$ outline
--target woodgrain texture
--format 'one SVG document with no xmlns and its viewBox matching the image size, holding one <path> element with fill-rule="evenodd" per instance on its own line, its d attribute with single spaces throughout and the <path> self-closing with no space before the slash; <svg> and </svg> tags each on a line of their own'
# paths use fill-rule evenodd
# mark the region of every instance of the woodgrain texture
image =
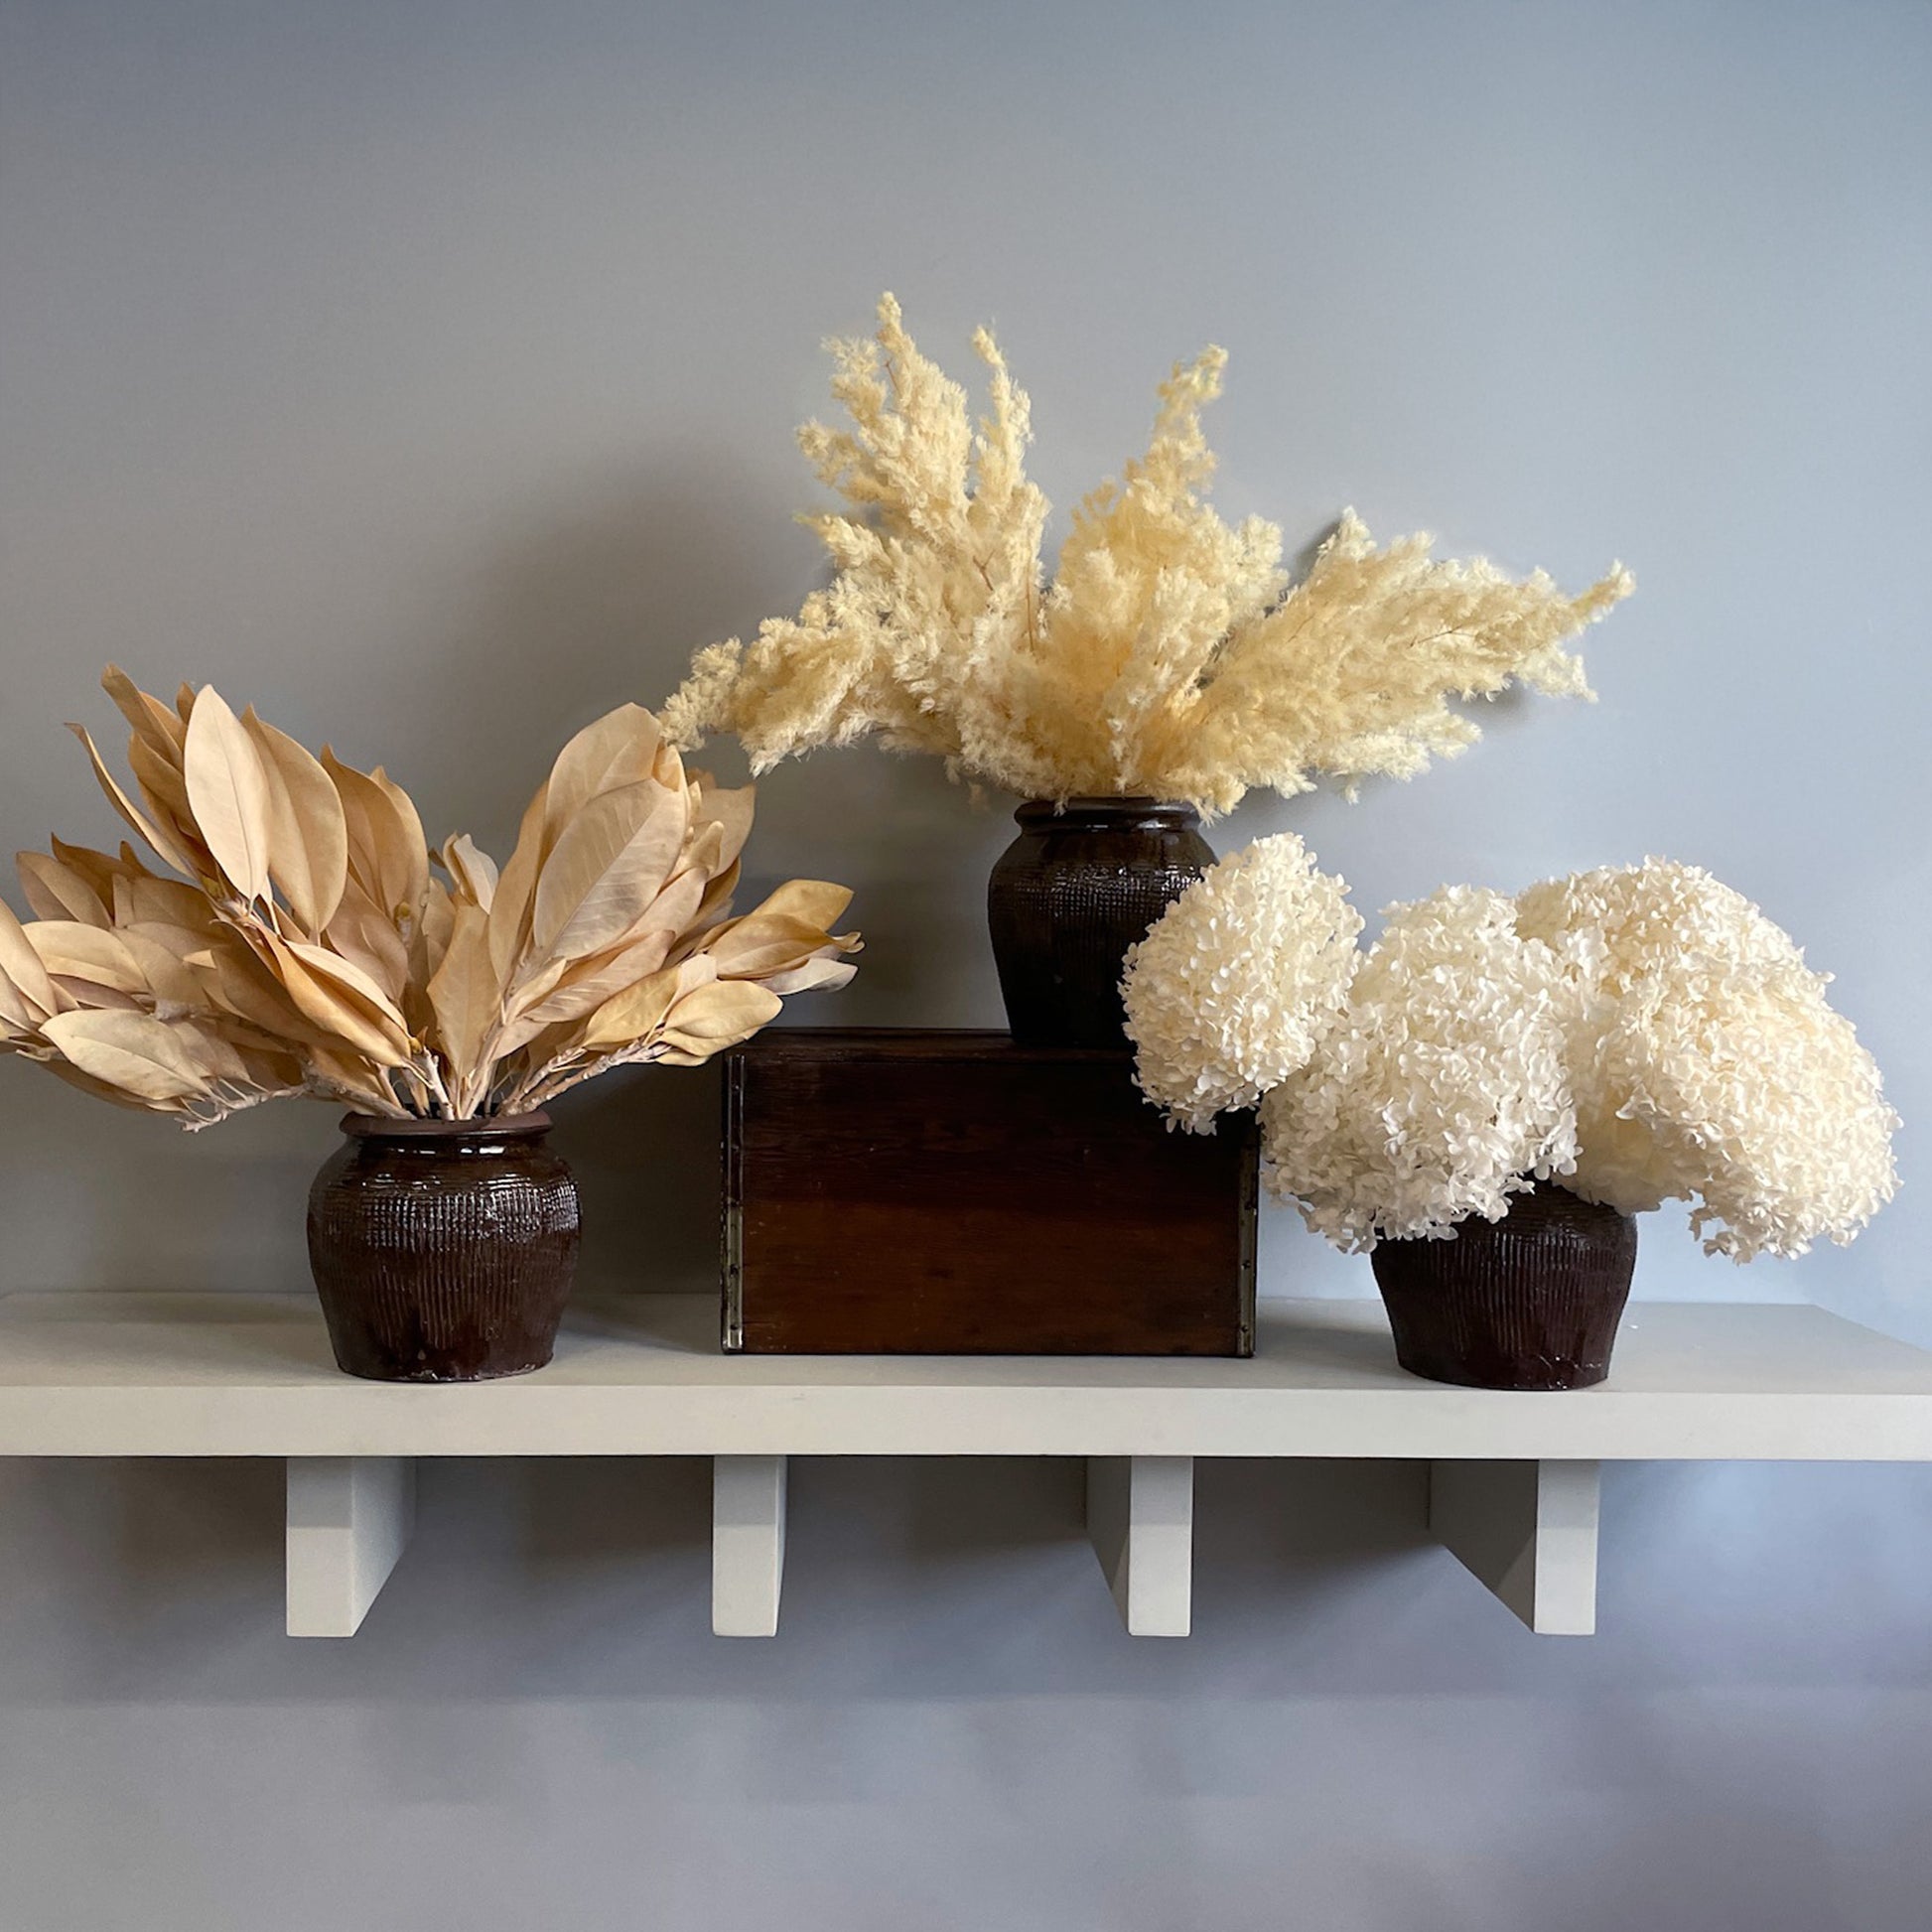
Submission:
<svg viewBox="0 0 1932 1932">
<path fill-rule="evenodd" d="M 1244 1355 L 1252 1352 L 1256 1153 L 1251 1124 L 1230 1121 L 1212 1138 L 1170 1134 L 1136 1090 L 1124 1052 L 1017 1046 L 1002 1033 L 802 1030 L 767 1034 L 735 1051 L 726 1069 L 726 1348 L 746 1351 Z"/>
</svg>

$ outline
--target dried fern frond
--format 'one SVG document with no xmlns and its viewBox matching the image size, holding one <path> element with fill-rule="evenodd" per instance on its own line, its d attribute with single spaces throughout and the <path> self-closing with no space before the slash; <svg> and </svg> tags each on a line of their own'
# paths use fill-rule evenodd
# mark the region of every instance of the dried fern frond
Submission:
<svg viewBox="0 0 1932 1932">
<path fill-rule="evenodd" d="M 87 734 L 76 727 L 105 792 L 133 831 L 177 878 L 155 872 L 126 844 L 116 856 L 63 844 L 18 857 L 22 888 L 36 918 L 24 923 L 0 900 L 0 1050 L 20 1052 L 93 1094 L 204 1125 L 271 1097 L 307 1093 L 377 1115 L 464 1119 L 527 1112 L 612 1066 L 637 1060 L 694 1065 L 765 1025 L 787 994 L 846 983 L 859 936 L 828 931 L 851 898 L 840 887 L 792 881 L 742 919 L 728 916 L 753 812 L 753 789 L 725 790 L 686 770 L 649 712 L 627 705 L 589 726 L 567 745 L 525 814 L 516 850 L 502 869 L 461 834 L 431 855 L 413 802 L 380 768 L 361 772 L 325 750 L 319 759 L 249 711 L 237 717 L 214 690 L 184 691 L 172 710 L 110 668 L 103 683 L 131 725 L 132 793 L 115 780 Z"/>
<path fill-rule="evenodd" d="M 1206 499 L 1214 466 L 1199 417 L 1220 391 L 1225 355 L 1213 347 L 1169 375 L 1148 451 L 1081 503 L 1049 589 L 1039 550 L 1047 502 L 1023 474 L 1031 411 L 988 333 L 974 337 L 990 375 L 990 412 L 974 430 L 965 393 L 916 348 L 890 294 L 874 339 L 830 345 L 849 431 L 808 424 L 799 439 L 820 478 L 849 507 L 805 519 L 824 543 L 836 576 L 791 619 L 767 620 L 755 640 L 707 646 L 662 712 L 667 738 L 688 750 L 720 730 L 738 735 L 759 771 L 786 757 L 876 734 L 890 749 L 940 756 L 953 775 L 1032 796 L 1149 795 L 1221 813 L 1255 785 L 1295 794 L 1327 773 L 1351 789 L 1369 773 L 1407 777 L 1480 735 L 1449 701 L 1494 694 L 1513 680 L 1551 694 L 1588 695 L 1581 663 L 1561 646 L 1634 588 L 1621 566 L 1574 598 L 1539 571 L 1519 583 L 1486 562 L 1434 561 L 1426 536 L 1377 547 L 1348 511 L 1301 583 L 1290 585 L 1280 528 L 1255 517 L 1229 526 Z"/>
</svg>

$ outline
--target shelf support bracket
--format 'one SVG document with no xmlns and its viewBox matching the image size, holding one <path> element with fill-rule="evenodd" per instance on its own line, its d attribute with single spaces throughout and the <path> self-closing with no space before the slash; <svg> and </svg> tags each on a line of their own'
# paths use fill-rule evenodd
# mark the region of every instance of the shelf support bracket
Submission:
<svg viewBox="0 0 1932 1932">
<path fill-rule="evenodd" d="M 1135 1636 L 1186 1636 L 1190 1630 L 1193 1489 L 1193 1461 L 1187 1456 L 1088 1457 L 1086 1485 L 1087 1530 L 1128 1633 Z"/>
<path fill-rule="evenodd" d="M 1584 1636 L 1594 1634 L 1600 1465 L 1594 1460 L 1490 1461 L 1438 1459 L 1431 1464 L 1430 1532 L 1535 1633 Z"/>
<path fill-rule="evenodd" d="M 408 1543 L 415 1515 L 415 1469 L 413 1459 L 402 1457 L 290 1457 L 287 1464 L 286 1543 L 286 1632 L 293 1637 L 346 1637 L 354 1634 Z"/>
<path fill-rule="evenodd" d="M 718 1455 L 713 1458 L 713 1535 L 712 1627 L 715 1635 L 730 1637 L 770 1637 L 776 1635 L 782 1583 L 786 1525 L 787 1458 L 782 1455 Z"/>
</svg>

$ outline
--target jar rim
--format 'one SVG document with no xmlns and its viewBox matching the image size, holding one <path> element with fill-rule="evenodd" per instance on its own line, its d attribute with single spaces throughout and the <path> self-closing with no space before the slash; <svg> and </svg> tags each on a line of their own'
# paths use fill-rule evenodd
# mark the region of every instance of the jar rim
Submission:
<svg viewBox="0 0 1932 1932">
<path fill-rule="evenodd" d="M 476 1117 L 461 1120 L 377 1116 L 350 1112 L 342 1116 L 341 1131 L 349 1138 L 369 1140 L 405 1140 L 437 1142 L 527 1137 L 545 1133 L 554 1125 L 548 1113 L 540 1110 L 515 1116 Z"/>
<path fill-rule="evenodd" d="M 1105 822 L 1120 820 L 1151 820 L 1182 826 L 1198 825 L 1199 809 L 1184 801 L 1164 800 L 1150 794 L 1115 795 L 1107 794 L 1075 794 L 1060 800 L 1041 798 L 1021 803 L 1014 815 L 1017 822 L 1029 828 L 1093 818 Z"/>
</svg>

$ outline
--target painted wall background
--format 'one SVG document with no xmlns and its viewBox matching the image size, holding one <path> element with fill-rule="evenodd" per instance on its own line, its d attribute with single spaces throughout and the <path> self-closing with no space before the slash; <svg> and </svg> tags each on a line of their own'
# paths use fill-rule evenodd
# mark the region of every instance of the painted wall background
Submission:
<svg viewBox="0 0 1932 1932">
<path fill-rule="evenodd" d="M 969 326 L 991 319 L 1036 404 L 1035 476 L 1063 505 L 1139 447 L 1166 364 L 1212 339 L 1232 352 L 1218 497 L 1311 541 L 1341 506 L 1579 584 L 1621 554 L 1641 590 L 1588 643 L 1598 706 L 1493 706 L 1480 748 L 1410 785 L 1243 809 L 1217 842 L 1297 827 L 1372 907 L 1454 877 L 1512 888 L 1551 871 L 1662 852 L 1708 864 L 1800 935 L 1880 1059 L 1902 1112 L 1905 1194 L 1856 1249 L 1741 1273 L 1698 1255 L 1673 1214 L 1645 1222 L 1641 1295 L 1810 1299 L 1932 1343 L 1924 1271 L 1931 678 L 1923 578 L 1932 489 L 1932 16 L 1919 4 L 1011 5 L 231 4 L 229 0 L 0 0 L 0 846 L 112 832 L 62 719 L 114 722 L 92 680 L 109 657 L 163 689 L 185 675 L 406 777 L 432 823 L 500 843 L 562 737 L 616 701 L 661 697 L 692 647 L 795 605 L 817 568 L 791 427 L 824 397 L 820 337 L 863 328 L 879 289 L 896 289 L 923 345 L 964 370 Z M 332 1647 L 279 1637 L 278 1473 L 270 1466 L 47 1464 L 0 1469 L 0 1922 L 29 1931 L 335 1932 L 342 1927 L 1182 1928 L 1918 1927 L 1932 1868 L 1921 1824 L 1932 1785 L 1932 1470 L 1628 1467 L 1607 1477 L 1601 1638 L 1533 1641 L 1421 1535 L 1421 1489 L 1404 1467 L 1204 1467 L 1194 1639 L 1129 1644 L 1078 1538 L 1077 1471 L 1057 1464 L 800 1466 L 782 1639 L 731 1646 L 705 1635 L 707 1486 L 700 1464 L 434 1467 L 417 1544 L 358 1639 Z M 302 1194 L 333 1134 L 322 1110 L 274 1109 L 190 1140 L 8 1065 L 0 1124 L 0 1287 L 298 1285 Z M 934 1025 L 998 1021 L 980 895 L 1008 827 L 921 766 L 859 751 L 784 768 L 762 784 L 757 866 L 850 881 L 870 945 L 859 982 L 816 1018 Z M 580 1094 L 559 1128 L 596 1217 L 592 1273 L 645 1291 L 695 1280 L 712 1234 L 711 1079 L 647 1073 Z M 1275 1292 L 1364 1293 L 1366 1276 L 1277 1215 L 1263 1257 Z"/>
</svg>

